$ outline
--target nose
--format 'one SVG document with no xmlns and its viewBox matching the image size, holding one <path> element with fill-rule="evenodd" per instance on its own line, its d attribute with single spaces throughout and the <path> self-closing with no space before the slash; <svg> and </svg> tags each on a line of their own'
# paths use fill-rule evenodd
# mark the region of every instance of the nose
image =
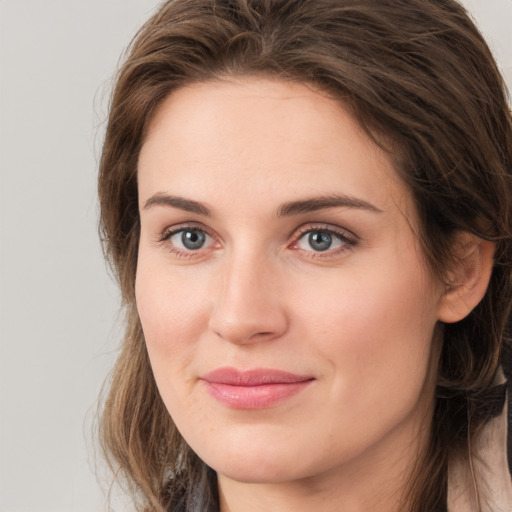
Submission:
<svg viewBox="0 0 512 512">
<path fill-rule="evenodd" d="M 226 262 L 220 277 L 220 285 L 216 291 L 211 315 L 208 327 L 218 336 L 232 343 L 241 344 L 247 344 L 273 340 L 283 335 L 288 327 L 288 319 L 284 305 L 279 284 L 280 280 L 279 272 L 274 269 L 269 263 L 255 257 L 243 257 L 233 258 Z"/>
</svg>

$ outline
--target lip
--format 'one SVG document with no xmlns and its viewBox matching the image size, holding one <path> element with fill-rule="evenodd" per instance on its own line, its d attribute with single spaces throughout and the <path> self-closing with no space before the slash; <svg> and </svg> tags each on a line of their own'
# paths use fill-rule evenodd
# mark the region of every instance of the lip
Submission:
<svg viewBox="0 0 512 512">
<path fill-rule="evenodd" d="M 268 408 L 299 393 L 311 384 L 315 379 L 310 376 L 299 375 L 280 370 L 263 368 L 243 371 L 230 367 L 215 369 L 201 377 L 209 394 L 218 401 L 232 408 L 239 409 L 261 409 Z"/>
</svg>

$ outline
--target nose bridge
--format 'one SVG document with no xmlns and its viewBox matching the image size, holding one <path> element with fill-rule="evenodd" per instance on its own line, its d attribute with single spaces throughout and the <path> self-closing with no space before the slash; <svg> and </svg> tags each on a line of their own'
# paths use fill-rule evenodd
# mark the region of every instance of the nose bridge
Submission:
<svg viewBox="0 0 512 512">
<path fill-rule="evenodd" d="M 248 247 L 237 250 L 233 250 L 223 263 L 220 279 L 220 286 L 215 293 L 213 309 L 210 321 L 210 328 L 219 336 L 233 343 L 248 343 L 263 339 L 270 340 L 283 334 L 287 327 L 287 318 L 279 297 L 279 291 L 278 286 L 279 280 L 275 262 L 261 251 L 253 250 Z"/>
</svg>

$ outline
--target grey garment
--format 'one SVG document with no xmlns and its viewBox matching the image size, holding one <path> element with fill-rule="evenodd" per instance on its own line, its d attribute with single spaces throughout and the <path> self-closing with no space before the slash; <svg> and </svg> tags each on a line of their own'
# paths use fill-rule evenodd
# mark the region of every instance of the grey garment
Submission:
<svg viewBox="0 0 512 512">
<path fill-rule="evenodd" d="M 472 472 L 470 470 L 467 460 L 453 460 L 448 473 L 448 512 L 512 512 L 512 489 L 511 470 L 509 464 L 507 446 L 511 428 L 508 413 L 507 386 L 504 382 L 505 378 L 502 373 L 499 377 L 500 381 L 496 387 L 497 393 L 502 396 L 500 405 L 497 399 L 496 414 L 493 413 L 475 441 L 474 448 L 476 455 L 473 461 L 473 469 L 478 478 L 479 490 L 479 495 L 476 495 Z"/>
<path fill-rule="evenodd" d="M 217 487 L 217 477 L 215 471 L 208 466 L 204 465 L 202 474 L 196 486 L 190 492 L 184 491 L 181 495 L 174 498 L 168 512 L 219 512 L 218 494 Z"/>
</svg>

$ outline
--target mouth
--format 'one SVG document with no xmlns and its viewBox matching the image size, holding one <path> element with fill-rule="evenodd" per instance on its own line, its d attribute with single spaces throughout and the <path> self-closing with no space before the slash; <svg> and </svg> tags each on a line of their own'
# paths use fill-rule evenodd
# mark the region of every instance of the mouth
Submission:
<svg viewBox="0 0 512 512">
<path fill-rule="evenodd" d="M 262 409 L 271 407 L 299 393 L 308 387 L 315 379 L 310 376 L 299 375 L 277 369 L 258 369 L 242 371 L 229 367 L 217 369 L 204 375 L 201 379 L 204 383 L 207 390 L 212 397 L 223 404 L 236 409 Z"/>
</svg>

